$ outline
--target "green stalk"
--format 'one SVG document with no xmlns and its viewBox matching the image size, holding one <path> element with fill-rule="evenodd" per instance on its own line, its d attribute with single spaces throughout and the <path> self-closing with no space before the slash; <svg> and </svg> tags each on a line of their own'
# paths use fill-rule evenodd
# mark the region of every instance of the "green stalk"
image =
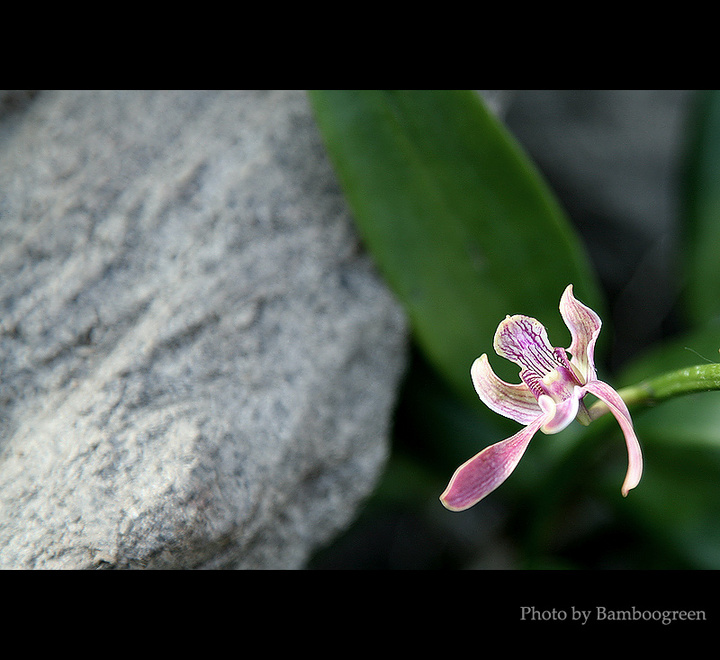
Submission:
<svg viewBox="0 0 720 660">
<path fill-rule="evenodd" d="M 653 406 L 665 400 L 679 396 L 693 393 L 716 390 L 720 390 L 720 364 L 712 364 L 686 367 L 645 380 L 637 384 L 620 389 L 618 393 L 625 402 L 629 408 Z M 589 408 L 590 418 L 594 420 L 610 411 L 603 401 L 598 401 Z"/>
</svg>

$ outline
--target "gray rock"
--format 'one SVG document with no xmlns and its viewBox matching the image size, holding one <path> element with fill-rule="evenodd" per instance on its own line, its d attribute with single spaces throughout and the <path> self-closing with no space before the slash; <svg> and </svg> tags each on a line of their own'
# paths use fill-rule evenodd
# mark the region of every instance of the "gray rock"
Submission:
<svg viewBox="0 0 720 660">
<path fill-rule="evenodd" d="M 376 482 L 387 455 L 390 417 L 405 360 L 406 332 L 404 316 L 361 248 L 302 92 L 67 92 L 4 96 L 0 111 L 0 568 L 302 568 L 310 552 L 348 524 Z"/>
</svg>

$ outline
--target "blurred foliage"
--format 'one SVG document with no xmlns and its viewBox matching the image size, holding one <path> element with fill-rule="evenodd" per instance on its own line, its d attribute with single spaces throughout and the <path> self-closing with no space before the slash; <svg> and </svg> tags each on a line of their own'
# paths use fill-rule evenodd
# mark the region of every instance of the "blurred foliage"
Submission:
<svg viewBox="0 0 720 660">
<path fill-rule="evenodd" d="M 693 108 L 687 148 L 687 158 L 682 201 L 683 215 L 680 229 L 684 239 L 683 271 L 682 278 L 685 285 L 684 296 L 688 320 L 693 328 L 713 320 L 720 321 L 720 272 L 718 253 L 720 242 L 720 167 L 720 93 L 713 91 L 698 91 Z"/>
<path fill-rule="evenodd" d="M 642 483 L 625 499 L 619 495 L 627 459 L 622 433 L 609 415 L 584 428 L 575 424 L 559 434 L 533 443 L 511 479 L 483 503 L 462 514 L 445 511 L 437 498 L 456 467 L 479 450 L 516 432 L 517 425 L 488 411 L 475 396 L 468 371 L 474 359 L 486 351 L 499 375 L 514 383 L 519 379 L 516 368 L 495 356 L 491 344 L 498 323 L 507 314 L 524 313 L 545 323 L 553 346 L 569 345 L 569 336 L 557 309 L 564 286 L 573 282 L 577 297 L 603 315 L 606 305 L 580 239 L 546 183 L 512 136 L 489 112 L 479 95 L 470 91 L 343 91 L 312 91 L 309 96 L 328 151 L 364 242 L 410 318 L 414 342 L 413 355 L 396 413 L 393 452 L 388 471 L 359 522 L 340 543 L 366 544 L 370 522 L 393 515 L 429 517 L 446 542 L 425 538 L 436 550 L 409 568 L 472 567 L 474 556 L 493 556 L 483 538 L 491 537 L 505 559 L 490 560 L 481 567 L 582 568 L 720 568 L 720 392 L 698 393 L 632 413 L 646 459 Z M 720 93 L 700 93 L 692 118 L 684 184 L 682 273 L 686 335 L 652 348 L 610 381 L 614 386 L 628 385 L 660 373 L 705 361 L 720 361 L 720 147 Z M 362 560 L 363 567 L 398 568 L 382 554 L 399 529 L 387 526 L 388 540 L 376 539 L 377 561 Z"/>
</svg>

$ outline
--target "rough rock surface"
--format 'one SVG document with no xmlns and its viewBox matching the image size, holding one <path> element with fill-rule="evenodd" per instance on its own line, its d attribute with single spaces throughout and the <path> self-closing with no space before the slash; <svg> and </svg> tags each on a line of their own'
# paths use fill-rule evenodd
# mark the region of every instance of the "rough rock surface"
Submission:
<svg viewBox="0 0 720 660">
<path fill-rule="evenodd" d="M 44 92 L 33 95 L 5 93 L 0 102 L 0 568 L 301 568 L 311 551 L 349 523 L 384 467 L 393 402 L 405 361 L 406 332 L 403 314 L 363 253 L 302 92 Z"/>
</svg>

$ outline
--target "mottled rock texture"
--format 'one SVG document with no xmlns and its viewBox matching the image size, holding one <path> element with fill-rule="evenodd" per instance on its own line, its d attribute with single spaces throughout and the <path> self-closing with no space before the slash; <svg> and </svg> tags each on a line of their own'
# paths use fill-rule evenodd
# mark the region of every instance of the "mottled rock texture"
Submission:
<svg viewBox="0 0 720 660">
<path fill-rule="evenodd" d="M 376 482 L 385 462 L 393 405 L 405 362 L 406 330 L 404 316 L 360 245 L 303 92 L 5 92 L 0 100 L 0 568 L 300 568 L 311 553 L 349 523 Z"/>
</svg>

